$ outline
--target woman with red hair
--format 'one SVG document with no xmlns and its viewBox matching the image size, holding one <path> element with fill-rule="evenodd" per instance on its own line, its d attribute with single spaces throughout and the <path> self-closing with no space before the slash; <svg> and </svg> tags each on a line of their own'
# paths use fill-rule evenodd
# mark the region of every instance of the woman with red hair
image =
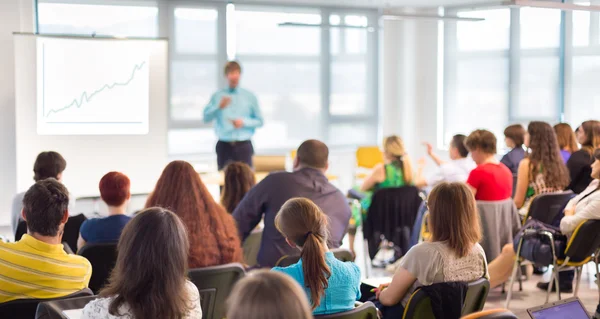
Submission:
<svg viewBox="0 0 600 319">
<path fill-rule="evenodd" d="M 88 219 L 81 225 L 79 238 L 77 247 L 79 249 L 87 243 L 117 243 L 123 229 L 132 217 L 126 216 L 126 210 L 131 196 L 130 189 L 130 181 L 127 176 L 119 172 L 109 172 L 100 179 L 99 188 L 101 197 L 108 207 L 108 217 L 100 218 Z"/>
<path fill-rule="evenodd" d="M 201 180 L 199 175 L 190 164 L 184 161 L 173 161 L 166 166 L 156 185 L 154 190 L 150 195 L 146 203 L 146 208 L 156 206 L 169 209 L 179 216 L 187 228 L 190 243 L 189 268 L 199 268 L 225 264 L 235 262 L 242 262 L 243 256 L 241 245 L 236 225 L 232 216 L 227 213 L 223 207 L 217 204 Z"/>
</svg>

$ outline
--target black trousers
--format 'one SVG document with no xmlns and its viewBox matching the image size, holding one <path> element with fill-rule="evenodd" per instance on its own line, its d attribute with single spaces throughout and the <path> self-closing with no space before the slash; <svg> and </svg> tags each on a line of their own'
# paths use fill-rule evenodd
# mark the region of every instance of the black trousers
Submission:
<svg viewBox="0 0 600 319">
<path fill-rule="evenodd" d="M 218 141 L 216 147 L 218 169 L 222 170 L 228 163 L 237 161 L 245 163 L 252 167 L 252 158 L 254 151 L 252 143 L 248 140 L 249 141 L 231 142 Z"/>
</svg>

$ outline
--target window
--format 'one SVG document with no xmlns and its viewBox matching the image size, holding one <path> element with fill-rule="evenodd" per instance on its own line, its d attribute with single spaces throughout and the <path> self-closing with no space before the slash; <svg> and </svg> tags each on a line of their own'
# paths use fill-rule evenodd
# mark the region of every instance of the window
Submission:
<svg viewBox="0 0 600 319">
<path fill-rule="evenodd" d="M 133 6 L 111 5 L 75 4 L 65 3 L 53 3 L 40 1 L 38 4 L 38 32 L 46 34 L 59 34 L 113 36 L 148 37 L 156 37 L 158 34 L 158 8 L 154 6 Z"/>
<path fill-rule="evenodd" d="M 558 48 L 560 43 L 561 10 L 551 9 L 530 8 L 526 7 L 521 9 L 520 10 L 520 36 L 521 40 L 520 44 L 522 49 L 543 48 Z"/>
</svg>

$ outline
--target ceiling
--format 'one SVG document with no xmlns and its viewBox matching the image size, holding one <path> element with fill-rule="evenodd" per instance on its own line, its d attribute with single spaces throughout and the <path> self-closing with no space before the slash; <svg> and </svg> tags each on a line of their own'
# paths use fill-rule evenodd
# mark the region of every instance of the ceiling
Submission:
<svg viewBox="0 0 600 319">
<path fill-rule="evenodd" d="M 353 7 L 376 8 L 388 8 L 411 7 L 428 7 L 451 6 L 477 3 L 494 2 L 499 2 L 496 0 L 241 0 L 235 1 L 231 1 L 237 4 L 258 2 L 263 3 L 285 3 L 294 4 L 327 6 L 340 7 Z"/>
</svg>

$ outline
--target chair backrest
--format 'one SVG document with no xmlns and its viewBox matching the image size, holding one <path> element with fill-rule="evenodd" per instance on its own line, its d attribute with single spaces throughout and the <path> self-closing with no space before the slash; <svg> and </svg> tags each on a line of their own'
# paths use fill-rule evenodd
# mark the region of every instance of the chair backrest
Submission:
<svg viewBox="0 0 600 319">
<path fill-rule="evenodd" d="M 366 302 L 352 310 L 340 313 L 325 315 L 316 316 L 313 318 L 324 319 L 378 319 L 378 314 L 377 309 L 373 303 L 369 302 Z"/>
<path fill-rule="evenodd" d="M 89 296 L 93 296 L 93 292 L 90 289 L 86 288 L 84 289 L 64 297 L 59 298 L 45 299 L 24 299 L 16 300 L 0 304 L 0 318 L 21 319 L 30 319 L 35 318 L 38 305 L 41 302 L 73 298 Z"/>
<path fill-rule="evenodd" d="M 432 234 L 429 228 L 429 223 L 428 219 L 429 213 L 427 210 L 423 216 L 423 217 L 420 229 L 420 237 L 419 242 L 430 239 Z"/>
<path fill-rule="evenodd" d="M 403 319 L 436 319 L 431 306 L 431 300 L 427 294 L 421 289 L 418 289 L 414 291 L 405 307 Z"/>
<path fill-rule="evenodd" d="M 579 225 L 573 233 L 569 241 L 565 251 L 565 255 L 570 258 L 570 262 L 583 262 L 593 255 L 600 246 L 600 220 L 587 220 Z"/>
<path fill-rule="evenodd" d="M 505 245 L 513 242 L 513 239 L 522 225 L 521 220 L 516 207 L 512 199 L 508 199 L 501 201 L 477 201 L 477 208 L 480 219 L 482 238 L 480 243 L 485 252 L 488 263 L 498 257 L 501 253 L 502 249 Z"/>
<path fill-rule="evenodd" d="M 27 225 L 25 221 L 23 220 L 19 220 L 17 228 L 15 232 L 15 242 L 20 240 L 21 239 L 23 235 L 27 233 Z"/>
<path fill-rule="evenodd" d="M 190 269 L 189 274 L 190 280 L 194 283 L 199 290 L 203 315 L 203 319 L 221 319 L 225 317 L 225 302 L 236 282 L 245 276 L 245 271 L 241 264 L 235 263 L 231 264 L 195 269 Z"/>
<path fill-rule="evenodd" d="M 552 224 L 570 199 L 576 195 L 571 191 L 563 191 L 565 192 L 548 193 L 537 195 L 532 201 L 527 215 L 524 221 L 526 222 L 530 218 L 540 221 L 547 224 Z"/>
<path fill-rule="evenodd" d="M 89 287 L 96 295 L 107 282 L 111 272 L 115 265 L 117 257 L 117 243 L 107 243 L 105 244 L 87 244 L 80 249 L 77 254 L 82 256 L 89 260 L 92 266 L 93 271 L 90 280 Z"/>
<path fill-rule="evenodd" d="M 84 221 L 87 220 L 86 216 L 82 214 L 77 214 L 79 215 L 70 216 L 64 228 L 64 232 L 63 236 L 62 241 L 67 243 L 70 247 L 73 252 L 77 252 L 77 242 L 79 237 L 80 231 L 81 226 Z"/>
<path fill-rule="evenodd" d="M 83 308 L 91 301 L 97 298 L 97 296 L 85 296 L 87 297 L 82 297 L 40 302 L 38 305 L 36 314 L 34 319 L 69 319 L 61 313 L 66 310 L 79 309 Z"/>
<path fill-rule="evenodd" d="M 354 261 L 354 257 L 352 253 L 348 249 L 342 248 L 338 248 L 334 249 L 331 249 L 331 251 L 337 259 L 343 262 Z M 296 263 L 300 260 L 300 255 L 287 255 L 280 258 L 277 262 L 275 266 L 278 267 L 287 267 L 292 265 Z"/>
<path fill-rule="evenodd" d="M 484 278 L 482 278 L 475 281 L 468 283 L 468 288 L 463 307 L 462 314 L 464 316 L 482 310 L 485 304 L 490 288 L 490 284 L 488 280 Z"/>
<path fill-rule="evenodd" d="M 515 314 L 510 311 L 506 309 L 489 309 L 491 310 L 486 310 L 477 312 L 463 317 L 460 319 L 518 319 L 518 318 Z"/>
<path fill-rule="evenodd" d="M 356 161 L 357 167 L 372 169 L 376 165 L 383 162 L 383 154 L 378 146 L 363 146 L 357 148 L 356 155 Z"/>
</svg>

